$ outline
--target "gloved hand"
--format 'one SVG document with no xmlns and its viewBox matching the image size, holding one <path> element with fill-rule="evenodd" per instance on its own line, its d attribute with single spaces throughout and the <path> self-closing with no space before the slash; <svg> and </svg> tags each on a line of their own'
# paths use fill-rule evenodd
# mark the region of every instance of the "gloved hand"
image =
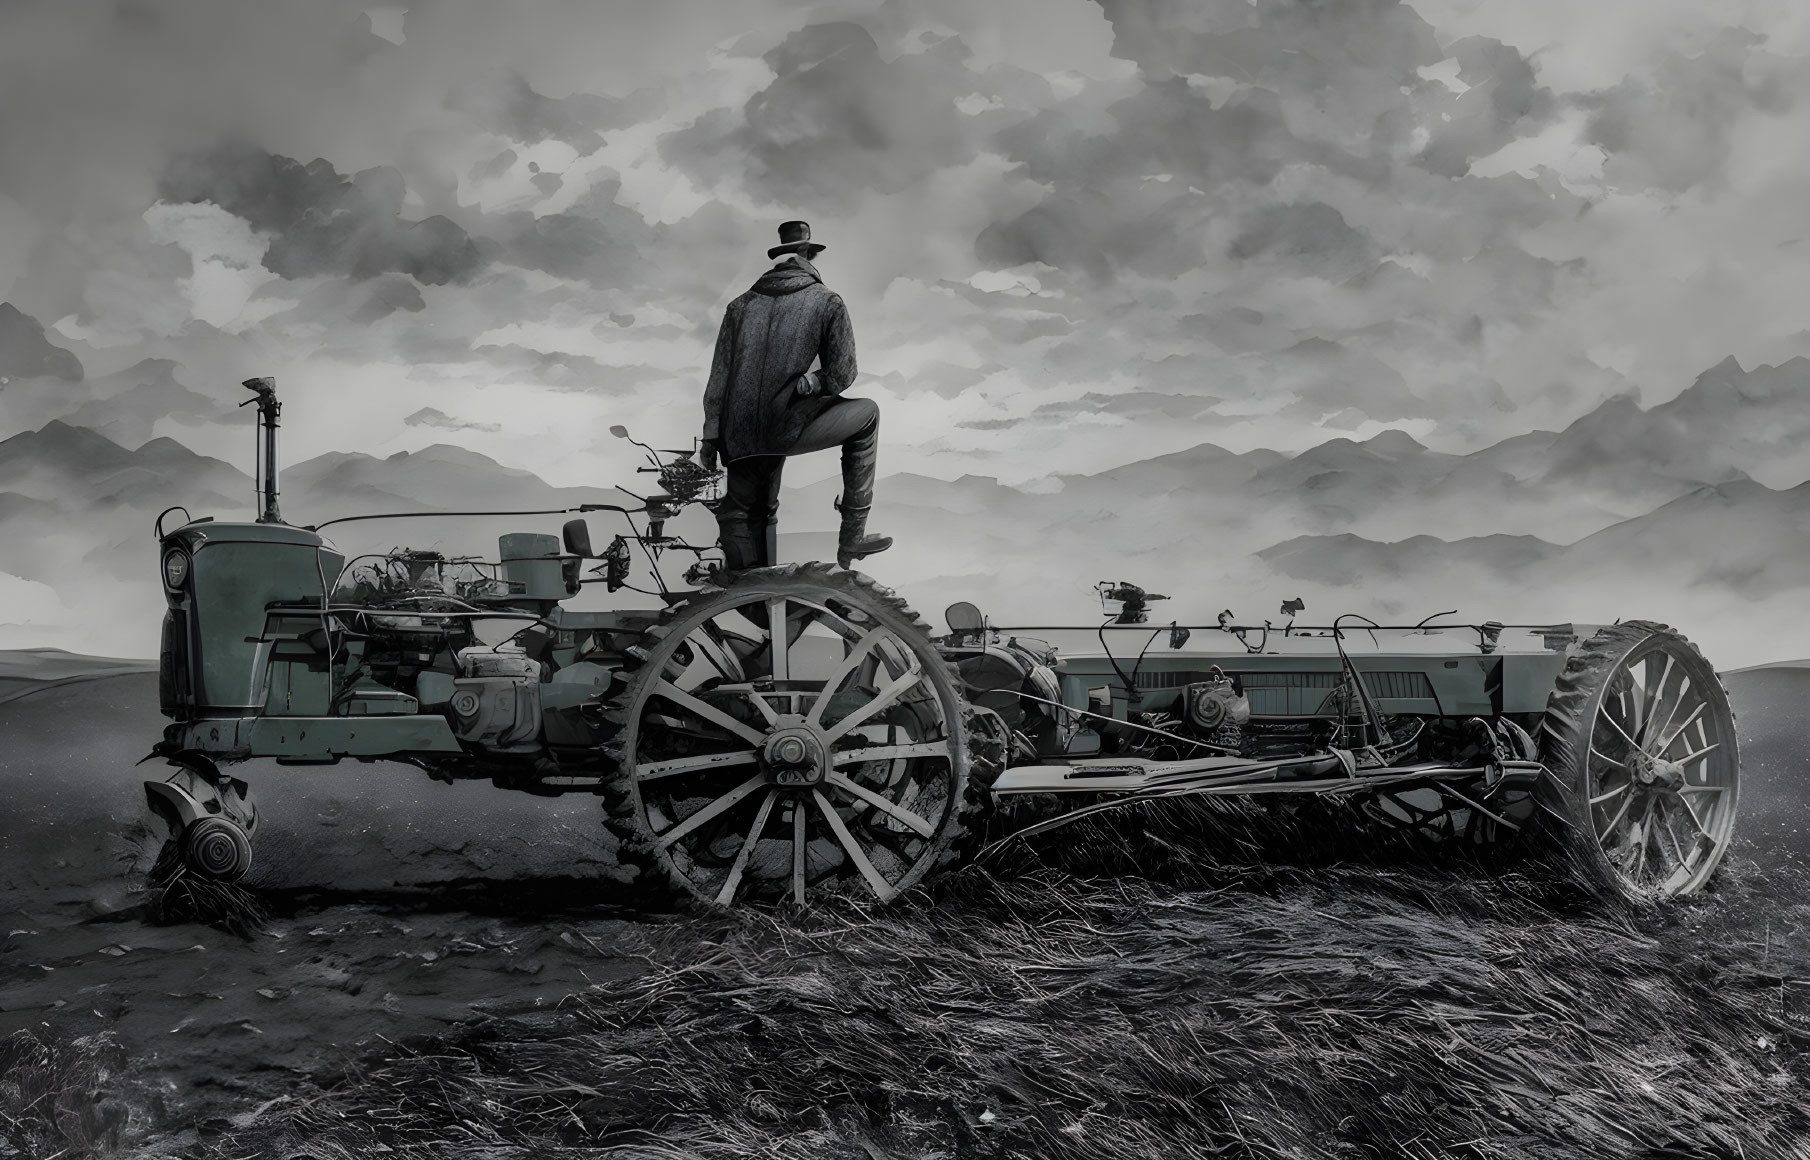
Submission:
<svg viewBox="0 0 1810 1160">
<path fill-rule="evenodd" d="M 700 446 L 699 464 L 706 470 L 713 473 L 718 470 L 719 454 L 716 442 L 712 440 L 703 440 Z"/>
<path fill-rule="evenodd" d="M 806 372 L 798 377 L 795 383 L 795 394 L 801 398 L 814 396 L 820 392 L 820 382 L 816 372 Z"/>
</svg>

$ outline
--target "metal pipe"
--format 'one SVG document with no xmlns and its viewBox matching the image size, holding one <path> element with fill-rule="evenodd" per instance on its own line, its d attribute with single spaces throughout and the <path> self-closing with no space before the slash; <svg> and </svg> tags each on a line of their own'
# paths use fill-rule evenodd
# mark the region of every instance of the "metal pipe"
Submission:
<svg viewBox="0 0 1810 1160">
<path fill-rule="evenodd" d="M 530 516 L 606 511 L 627 514 L 636 514 L 641 509 L 630 509 L 614 505 L 598 504 L 582 504 L 577 506 L 560 509 L 544 509 L 497 511 L 429 511 L 368 514 L 340 517 L 310 526 L 308 530 L 317 531 L 335 524 L 371 520 L 455 517 Z"/>
<path fill-rule="evenodd" d="M 241 385 L 255 393 L 255 398 L 239 405 L 255 402 L 259 415 L 259 448 L 258 463 L 259 513 L 256 523 L 283 523 L 278 506 L 278 449 L 277 434 L 281 404 L 276 397 L 273 377 L 259 377 L 246 380 Z"/>
</svg>

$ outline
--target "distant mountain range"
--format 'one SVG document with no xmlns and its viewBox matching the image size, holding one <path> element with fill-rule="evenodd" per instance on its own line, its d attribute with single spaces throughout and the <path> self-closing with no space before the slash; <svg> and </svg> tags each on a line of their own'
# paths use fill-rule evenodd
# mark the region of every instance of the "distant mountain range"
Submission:
<svg viewBox="0 0 1810 1160">
<path fill-rule="evenodd" d="M 14 378 L 45 377 L 65 381 L 80 381 L 84 376 L 83 366 L 75 354 L 50 342 L 41 324 L 9 303 L 0 302 L 0 385 Z"/>
<path fill-rule="evenodd" d="M 951 599 L 972 596 L 1034 616 L 1073 616 L 1092 606 L 1091 582 L 1120 577 L 1217 605 L 1218 593 L 1290 586 L 1406 604 L 1453 592 L 1510 603 L 1536 592 L 1543 606 L 1578 602 L 1585 590 L 1712 593 L 1719 607 L 1810 590 L 1810 359 L 1746 372 L 1730 359 L 1708 371 L 1676 399 L 1645 410 L 1626 397 L 1610 400 L 1562 431 L 1529 431 L 1468 455 L 1441 453 L 1394 429 L 1361 442 L 1338 437 L 1292 457 L 1267 449 L 1237 453 L 1209 444 L 1088 475 L 1062 475 L 1033 488 L 1014 488 L 982 475 L 945 480 L 900 473 L 881 480 L 873 523 L 900 543 L 872 569 L 895 585 Z M 0 442 L 0 571 L 66 591 L 72 574 L 140 582 L 148 575 L 150 518 L 176 502 L 198 515 L 250 518 L 255 485 L 245 470 L 149 432 L 155 419 L 183 413 L 204 421 L 223 410 L 183 385 L 168 360 L 151 360 L 93 382 L 99 393 L 65 415 Z M 300 523 L 359 513 L 561 508 L 622 498 L 601 488 L 563 488 L 464 448 L 440 445 L 384 457 L 334 452 L 283 469 L 283 511 Z M 343 547 L 372 550 L 401 542 L 485 555 L 499 531 L 560 521 L 446 519 L 340 525 L 331 532 Z M 832 549 L 834 479 L 785 493 L 782 549 L 797 558 L 824 558 Z M 707 539 L 709 520 L 695 512 L 683 529 Z M 593 518 L 600 541 L 614 529 Z"/>
</svg>

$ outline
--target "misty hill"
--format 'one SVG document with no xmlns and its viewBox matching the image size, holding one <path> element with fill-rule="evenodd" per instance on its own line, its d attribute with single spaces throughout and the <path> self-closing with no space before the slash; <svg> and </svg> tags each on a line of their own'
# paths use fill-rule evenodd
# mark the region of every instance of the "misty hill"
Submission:
<svg viewBox="0 0 1810 1160">
<path fill-rule="evenodd" d="M 0 442 L 0 489 L 48 502 L 74 514 L 91 512 L 95 506 L 160 510 L 172 503 L 229 505 L 235 501 L 227 497 L 249 495 L 250 479 L 229 464 L 197 454 L 170 437 L 152 439 L 133 451 L 92 430 L 55 419 L 38 430 L 23 432 Z"/>
<path fill-rule="evenodd" d="M 448 444 L 437 444 L 412 452 L 400 452 L 381 458 L 362 453 L 327 453 L 283 470 L 280 481 L 284 493 L 310 505 L 309 521 L 366 510 L 472 510 L 569 506 L 584 502 L 610 502 L 620 494 L 595 488 L 556 488 L 529 471 L 506 467 L 482 454 Z"/>
<path fill-rule="evenodd" d="M 1699 489 L 1652 512 L 1614 526 L 1569 546 L 1565 557 L 1582 568 L 1606 561 L 1638 561 L 1696 584 L 1718 586 L 1743 596 L 1760 597 L 1810 583 L 1810 481 L 1780 492 L 1751 480 L 1741 480 Z"/>
<path fill-rule="evenodd" d="M 1349 534 L 1292 538 L 1255 554 L 1284 576 L 1335 583 L 1362 583 L 1374 577 L 1449 576 L 1471 569 L 1487 569 L 1510 583 L 1517 578 L 1554 580 L 1609 575 L 1637 576 L 1686 588 L 1704 586 L 1750 598 L 1762 598 L 1810 585 L 1810 483 L 1778 492 L 1749 479 L 1702 487 L 1651 512 L 1561 546 L 1532 537 L 1492 536 L 1447 540 L 1423 535 L 1395 542 L 1380 542 Z"/>
<path fill-rule="evenodd" d="M 1297 537 L 1255 553 L 1257 557 L 1284 575 L 1304 579 L 1325 581 L 1336 577 L 1361 578 L 1366 583 L 1376 578 L 1424 575 L 1460 562 L 1515 573 L 1548 563 L 1563 553 L 1563 548 L 1534 537 L 1497 535 L 1464 538 L 1449 542 L 1432 536 L 1417 536 L 1401 541 L 1384 543 L 1349 534 Z"/>
<path fill-rule="evenodd" d="M 0 384 L 11 378 L 49 377 L 65 381 L 79 381 L 85 376 L 82 364 L 75 354 L 50 342 L 41 324 L 9 303 L 0 302 Z"/>
<path fill-rule="evenodd" d="M 1092 581 L 1121 576 L 1183 599 L 1219 604 L 1215 593 L 1266 593 L 1278 579 L 1417 607 L 1423 603 L 1539 604 L 1539 618 L 1571 613 L 1587 591 L 1646 590 L 1601 603 L 1639 615 L 1686 594 L 1722 594 L 1717 606 L 1734 617 L 1728 598 L 1768 600 L 1810 585 L 1810 535 L 1801 514 L 1810 498 L 1789 466 L 1810 447 L 1810 359 L 1747 372 L 1731 361 L 1712 368 L 1678 398 L 1649 410 L 1614 398 L 1561 431 L 1531 431 L 1466 455 L 1439 452 L 1399 430 L 1361 440 L 1335 438 L 1292 456 L 1265 449 L 1236 452 L 1209 443 L 1088 475 L 1058 475 L 1029 488 L 974 474 L 947 481 L 903 472 L 881 480 L 872 525 L 899 541 L 874 571 L 930 606 L 957 597 L 1062 620 L 1093 606 Z M 174 502 L 224 518 L 250 518 L 254 484 L 244 472 L 162 437 L 137 445 L 59 420 L 0 443 L 0 571 L 51 584 L 71 603 L 62 577 L 71 571 L 140 578 L 147 516 Z M 298 524 L 368 513 L 562 508 L 621 499 L 613 490 L 559 487 L 469 449 L 441 444 L 385 457 L 338 451 L 284 468 L 282 511 Z M 329 534 L 349 552 L 404 544 L 482 556 L 509 530 L 557 530 L 557 518 L 395 520 L 334 526 Z M 831 549 L 838 478 L 787 491 L 782 502 L 783 559 L 825 558 Z M 108 379 L 117 399 L 185 396 L 171 364 L 148 361 Z M 676 529 L 698 540 L 712 535 L 708 516 L 690 511 Z M 591 519 L 598 546 L 618 527 L 614 517 Z M 1775 439 L 1766 423 L 1804 439 Z"/>
<path fill-rule="evenodd" d="M 168 420 L 191 424 L 230 419 L 235 408 L 224 401 L 192 390 L 178 379 L 178 365 L 170 359 L 147 358 L 121 371 L 90 378 L 84 391 L 87 401 L 60 417 L 71 425 L 86 427 L 124 445 L 137 445 L 152 437 L 157 421 Z"/>
</svg>

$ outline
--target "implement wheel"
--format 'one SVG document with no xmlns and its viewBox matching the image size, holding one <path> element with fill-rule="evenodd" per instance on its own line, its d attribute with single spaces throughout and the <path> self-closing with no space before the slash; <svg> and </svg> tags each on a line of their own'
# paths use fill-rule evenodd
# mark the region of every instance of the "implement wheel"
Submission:
<svg viewBox="0 0 1810 1160">
<path fill-rule="evenodd" d="M 998 758 L 991 746 L 971 740 L 958 677 L 937 652 L 923 623 L 896 597 L 859 574 L 808 564 L 744 571 L 677 604 L 628 653 L 636 669 L 610 715 L 622 726 L 612 750 L 619 769 L 605 793 L 606 822 L 618 838 L 621 859 L 654 872 L 682 894 L 712 904 L 794 901 L 846 891 L 885 903 L 969 855 Z"/>
<path fill-rule="evenodd" d="M 1549 772 L 1544 794 L 1549 809 L 1563 818 L 1563 840 L 1574 861 L 1593 884 L 1630 899 L 1651 900 L 1688 896 L 1708 883 L 1731 842 L 1738 798 L 1739 768 L 1733 712 L 1716 672 L 1689 641 L 1665 625 L 1635 621 L 1601 629 L 1573 655 L 1551 694 L 1541 731 L 1542 759 Z"/>
</svg>

